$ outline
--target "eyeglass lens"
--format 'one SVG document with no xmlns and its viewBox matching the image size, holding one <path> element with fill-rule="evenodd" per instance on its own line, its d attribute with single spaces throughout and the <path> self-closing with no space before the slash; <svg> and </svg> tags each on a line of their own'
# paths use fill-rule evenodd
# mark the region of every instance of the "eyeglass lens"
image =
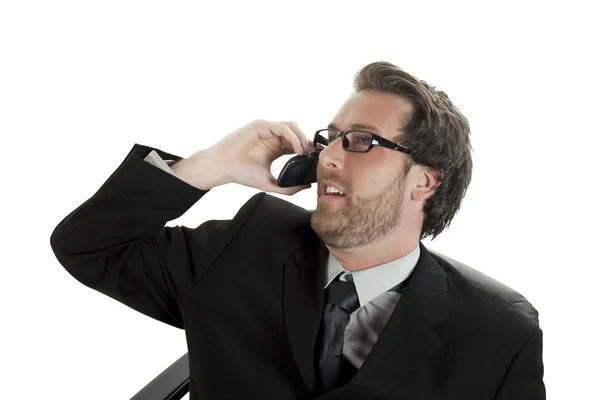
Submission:
<svg viewBox="0 0 600 400">
<path fill-rule="evenodd" d="M 372 134 L 366 132 L 356 131 L 351 131 L 346 133 L 345 137 L 343 139 L 343 147 L 347 150 L 357 152 L 366 152 L 369 148 L 372 142 L 373 138 Z M 337 138 L 338 132 L 334 130 L 323 130 L 316 133 L 315 144 L 317 150 L 321 150 L 325 148 Z"/>
</svg>

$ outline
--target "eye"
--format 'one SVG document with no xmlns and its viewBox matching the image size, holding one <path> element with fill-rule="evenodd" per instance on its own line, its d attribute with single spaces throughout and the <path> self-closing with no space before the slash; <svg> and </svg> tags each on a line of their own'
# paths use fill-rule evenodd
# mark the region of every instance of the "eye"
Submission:
<svg viewBox="0 0 600 400">
<path fill-rule="evenodd" d="M 369 136 L 365 135 L 353 135 L 353 144 L 365 145 L 369 145 L 371 140 Z"/>
</svg>

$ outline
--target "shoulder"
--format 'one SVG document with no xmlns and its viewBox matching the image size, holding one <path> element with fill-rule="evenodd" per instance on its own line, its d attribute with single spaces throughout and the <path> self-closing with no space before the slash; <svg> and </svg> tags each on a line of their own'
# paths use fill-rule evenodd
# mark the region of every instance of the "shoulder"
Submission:
<svg viewBox="0 0 600 400">
<path fill-rule="evenodd" d="M 266 213 L 270 214 L 272 218 L 278 219 L 282 217 L 287 218 L 305 220 L 310 217 L 312 210 L 308 210 L 282 198 L 262 192 L 253 197 L 259 197 L 261 200 L 258 206 L 257 211 L 262 213 Z"/>
<path fill-rule="evenodd" d="M 457 371 L 464 371 L 458 375 L 477 376 L 477 384 L 481 387 L 497 388 L 502 384 L 505 391 L 517 390 L 520 385 L 530 385 L 521 390 L 533 390 L 534 384 L 538 391 L 541 383 L 543 366 L 542 359 L 542 333 L 538 321 L 538 312 L 527 298 L 512 288 L 486 275 L 472 267 L 443 255 L 429 250 L 432 257 L 445 273 L 448 301 L 449 317 L 444 331 L 445 354 Z"/>
<path fill-rule="evenodd" d="M 262 192 L 253 196 L 245 205 L 252 204 L 249 208 L 253 208 L 252 216 L 253 222 L 259 222 L 266 227 L 271 228 L 277 227 L 281 230 L 287 231 L 297 229 L 303 229 L 310 228 L 310 219 L 313 210 L 308 210 L 295 204 L 281 198 Z"/>
<path fill-rule="evenodd" d="M 244 239 L 256 239 L 263 242 L 270 239 L 283 239 L 292 241 L 295 236 L 299 241 L 311 235 L 310 219 L 312 214 L 312 210 L 307 210 L 295 204 L 264 192 L 260 192 L 254 195 L 241 206 L 232 220 L 217 222 L 230 226 L 238 234 L 243 234 Z"/>
<path fill-rule="evenodd" d="M 428 249 L 429 253 L 444 271 L 447 277 L 448 292 L 450 307 L 454 309 L 454 314 L 464 325 L 473 326 L 473 321 L 477 321 L 477 330 L 481 333 L 487 330 L 496 334 L 503 332 L 510 332 L 509 335 L 522 336 L 528 336 L 539 328 L 538 311 L 524 295 L 474 268 L 442 254 Z"/>
</svg>

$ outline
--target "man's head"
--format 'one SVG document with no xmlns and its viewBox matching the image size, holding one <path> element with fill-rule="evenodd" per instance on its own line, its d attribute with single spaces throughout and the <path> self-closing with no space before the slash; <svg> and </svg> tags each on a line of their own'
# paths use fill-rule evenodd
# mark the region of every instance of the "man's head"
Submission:
<svg viewBox="0 0 600 400">
<path fill-rule="evenodd" d="M 452 103 L 444 93 L 387 62 L 376 62 L 366 66 L 357 73 L 354 83 L 355 92 L 341 107 L 329 126 L 340 131 L 355 129 L 370 131 L 386 139 L 399 143 L 415 151 L 414 155 L 378 146 L 365 153 L 345 152 L 340 137 L 320 152 L 317 174 L 319 200 L 311 220 L 312 228 L 326 244 L 341 249 L 355 248 L 378 242 L 392 234 L 398 237 L 421 239 L 428 236 L 434 238 L 447 227 L 458 210 L 471 179 L 472 165 L 469 122 Z M 324 191 L 327 182 L 345 193 L 342 197 L 327 196 Z"/>
</svg>

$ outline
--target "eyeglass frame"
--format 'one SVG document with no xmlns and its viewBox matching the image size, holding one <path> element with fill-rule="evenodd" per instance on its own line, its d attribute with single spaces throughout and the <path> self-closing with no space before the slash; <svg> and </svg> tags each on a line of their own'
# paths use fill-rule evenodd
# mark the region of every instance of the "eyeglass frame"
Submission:
<svg viewBox="0 0 600 400">
<path fill-rule="evenodd" d="M 345 151 L 360 153 L 365 153 L 371 151 L 374 147 L 379 146 L 402 152 L 413 156 L 416 155 L 416 151 L 409 148 L 399 143 L 394 142 L 384 138 L 372 132 L 364 130 L 354 129 L 343 131 L 331 128 L 325 128 L 316 131 L 313 140 L 313 145 L 317 150 L 316 143 L 325 144 L 317 140 L 317 138 L 322 137 L 319 133 L 323 131 L 333 131 L 337 132 L 337 136 L 324 146 L 330 145 L 341 136 L 342 138 L 342 146 Z M 371 134 L 373 136 L 368 148 L 364 151 L 348 150 L 344 145 L 344 140 L 347 140 L 346 134 L 350 132 L 359 132 Z M 322 151 L 323 149 L 318 150 Z"/>
</svg>

